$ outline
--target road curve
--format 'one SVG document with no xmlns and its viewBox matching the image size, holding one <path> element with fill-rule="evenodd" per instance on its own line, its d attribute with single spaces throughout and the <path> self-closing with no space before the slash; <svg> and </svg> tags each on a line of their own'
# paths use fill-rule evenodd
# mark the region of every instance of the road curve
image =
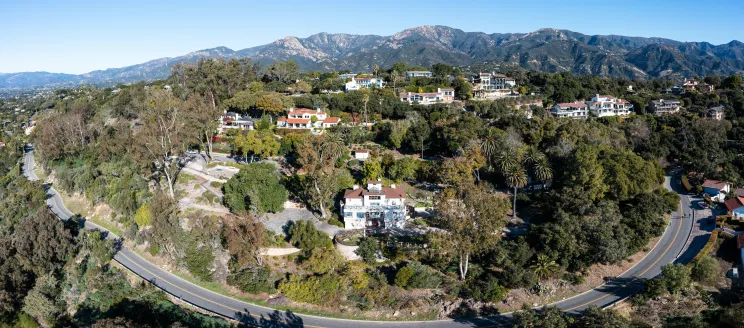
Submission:
<svg viewBox="0 0 744 328">
<path fill-rule="evenodd" d="M 431 321 L 369 321 L 340 319 L 314 316 L 277 310 L 244 302 L 210 291 L 186 281 L 151 263 L 129 249 L 123 247 L 114 255 L 114 260 L 144 279 L 180 300 L 205 310 L 248 325 L 260 327 L 319 327 L 338 328 L 348 327 L 363 328 L 396 327 L 424 327 L 447 328 L 474 327 L 496 327 L 510 324 L 510 314 L 481 318 L 473 318 Z M 686 194 L 680 194 L 681 198 L 680 211 L 674 213 L 666 230 L 657 245 L 637 264 L 615 279 L 603 285 L 584 293 L 553 304 L 567 312 L 576 313 L 590 306 L 608 307 L 640 291 L 643 286 L 643 280 L 655 277 L 660 273 L 662 265 L 676 262 L 685 245 L 693 225 L 692 210 L 690 206 L 690 200 Z M 64 205 L 57 191 L 49 185 L 45 185 L 48 207 L 61 219 L 66 220 L 74 216 Z M 39 180 L 33 171 L 34 165 L 33 148 L 27 147 L 24 159 L 24 175 L 30 180 Z M 119 238 L 104 228 L 89 222 L 84 221 L 85 229 L 107 231 L 110 238 Z M 680 190 L 681 186 L 671 186 L 672 178 L 666 176 L 665 187 L 671 190 Z M 675 179 L 675 185 L 680 180 Z"/>
</svg>

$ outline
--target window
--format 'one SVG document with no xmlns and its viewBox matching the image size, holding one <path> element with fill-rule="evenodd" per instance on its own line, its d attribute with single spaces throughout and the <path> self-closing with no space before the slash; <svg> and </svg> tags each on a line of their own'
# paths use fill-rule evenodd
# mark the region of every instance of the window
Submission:
<svg viewBox="0 0 744 328">
<path fill-rule="evenodd" d="M 364 219 L 366 217 L 364 212 L 357 212 L 356 215 L 357 218 Z"/>
<path fill-rule="evenodd" d="M 352 216 L 352 212 L 345 212 L 344 215 L 346 217 L 350 217 Z"/>
<path fill-rule="evenodd" d="M 373 202 L 369 205 L 372 206 L 380 206 L 380 203 L 378 202 Z"/>
<path fill-rule="evenodd" d="M 369 196 L 369 200 L 380 200 L 381 198 L 381 196 Z"/>
</svg>

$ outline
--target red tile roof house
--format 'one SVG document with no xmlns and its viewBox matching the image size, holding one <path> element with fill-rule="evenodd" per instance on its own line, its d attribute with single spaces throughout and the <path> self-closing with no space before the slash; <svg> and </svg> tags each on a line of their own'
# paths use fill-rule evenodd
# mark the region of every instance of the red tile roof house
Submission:
<svg viewBox="0 0 744 328">
<path fill-rule="evenodd" d="M 744 219 L 744 197 L 736 197 L 725 201 L 725 205 L 728 210 L 731 214 L 732 218 L 739 219 Z"/>
<path fill-rule="evenodd" d="M 710 180 L 705 180 L 703 184 L 704 192 L 709 195 L 712 201 L 719 202 L 723 202 L 727 194 L 730 193 L 730 185 L 728 182 L 716 180 L 712 180 L 708 179 Z"/>
<path fill-rule="evenodd" d="M 408 218 L 405 205 L 405 189 L 394 184 L 389 187 L 382 187 L 382 181 L 377 181 L 368 181 L 366 189 L 361 188 L 357 185 L 354 185 L 353 189 L 345 190 L 343 198 L 340 204 L 340 213 L 344 221 L 345 229 L 388 228 L 403 228 Z"/>
<path fill-rule="evenodd" d="M 327 116 L 327 114 L 319 109 L 320 108 L 314 110 L 305 108 L 300 108 L 296 109 L 290 109 L 286 117 L 282 117 L 277 120 L 277 128 L 300 129 L 327 128 L 339 124 L 340 118 Z M 316 117 L 316 123 L 312 122 L 312 117 Z"/>
<path fill-rule="evenodd" d="M 735 195 L 740 197 L 744 197 L 744 188 L 739 188 L 734 191 L 734 193 Z"/>
</svg>

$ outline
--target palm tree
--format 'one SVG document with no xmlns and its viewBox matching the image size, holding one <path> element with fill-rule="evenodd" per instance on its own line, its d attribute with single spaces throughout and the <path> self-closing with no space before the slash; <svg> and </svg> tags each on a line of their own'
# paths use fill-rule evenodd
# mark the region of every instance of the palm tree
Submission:
<svg viewBox="0 0 744 328">
<path fill-rule="evenodd" d="M 514 189 L 513 202 L 513 218 L 516 218 L 516 211 L 517 189 L 524 187 L 527 183 L 527 173 L 521 165 L 515 165 L 509 164 L 505 167 L 504 176 L 505 174 L 507 184 Z"/>
<path fill-rule="evenodd" d="M 489 167 L 493 157 L 496 155 L 497 147 L 497 142 L 495 138 L 489 136 L 481 140 L 480 145 L 480 147 L 484 155 L 489 163 Z"/>
<path fill-rule="evenodd" d="M 555 261 L 551 259 L 545 254 L 539 254 L 536 259 L 534 263 L 530 268 L 535 274 L 541 280 L 552 275 L 560 269 L 560 267 Z"/>
<path fill-rule="evenodd" d="M 379 77 L 379 73 L 380 69 L 378 65 L 376 63 L 373 67 L 373 71 L 375 75 L 375 77 Z"/>
<path fill-rule="evenodd" d="M 345 149 L 345 144 L 343 138 L 340 134 L 336 133 L 327 133 L 320 146 L 320 160 L 323 161 L 324 159 L 324 154 L 330 162 L 335 162 L 343 153 Z"/>
<path fill-rule="evenodd" d="M 553 175 L 546 156 L 535 147 L 530 147 L 527 151 L 524 156 L 524 160 L 525 164 L 531 165 L 532 172 L 535 178 L 540 181 L 544 181 L 552 178 Z"/>
</svg>

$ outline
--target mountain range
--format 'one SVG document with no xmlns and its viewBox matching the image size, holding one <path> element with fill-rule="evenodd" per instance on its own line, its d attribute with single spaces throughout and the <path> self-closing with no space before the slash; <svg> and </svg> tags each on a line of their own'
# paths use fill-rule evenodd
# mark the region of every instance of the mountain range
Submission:
<svg viewBox="0 0 744 328">
<path fill-rule="evenodd" d="M 445 26 L 423 26 L 408 29 L 390 36 L 318 33 L 305 38 L 287 37 L 268 44 L 235 51 L 224 46 L 192 52 L 183 56 L 157 59 L 136 65 L 95 71 L 79 75 L 43 72 L 0 73 L 0 88 L 54 87 L 81 84 L 109 85 L 166 78 L 172 65 L 179 62 L 195 62 L 202 58 L 221 58 L 225 59 L 249 57 L 266 65 L 279 61 L 294 60 L 303 71 L 323 71 L 347 69 L 356 72 L 369 72 L 375 64 L 385 68 L 402 61 L 412 65 L 430 66 L 436 63 L 445 63 L 456 66 L 465 66 L 487 62 L 517 65 L 526 69 L 549 72 L 567 72 L 631 79 L 661 77 L 679 78 L 692 76 L 744 74 L 744 43 L 737 41 L 716 45 L 705 42 L 683 42 L 661 38 L 630 37 L 615 35 L 587 35 L 570 31 L 546 28 L 529 33 L 496 33 L 468 32 Z"/>
</svg>

